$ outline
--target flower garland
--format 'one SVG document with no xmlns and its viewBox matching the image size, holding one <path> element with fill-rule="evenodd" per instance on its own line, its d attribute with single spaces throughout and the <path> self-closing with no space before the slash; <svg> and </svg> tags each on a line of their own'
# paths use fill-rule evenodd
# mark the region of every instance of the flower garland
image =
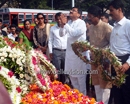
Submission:
<svg viewBox="0 0 130 104">
<path fill-rule="evenodd" d="M 46 55 L 44 55 L 41 51 L 37 50 L 35 50 L 35 52 L 37 55 L 40 61 L 40 62 L 42 69 L 45 69 L 44 72 L 45 70 L 45 74 L 49 75 L 51 80 L 53 81 L 54 80 L 57 78 L 57 71 L 54 65 L 50 63 L 51 62 L 47 59 Z M 43 71 L 44 70 L 42 70 L 42 71 Z"/>
<path fill-rule="evenodd" d="M 14 75 L 18 78 L 21 85 L 21 87 L 23 90 L 22 89 L 22 94 L 25 94 L 26 93 L 28 89 L 26 88 L 28 88 L 27 85 L 28 81 L 27 83 L 26 78 L 25 74 L 26 75 L 29 73 L 25 72 L 25 66 L 27 66 L 26 59 L 26 50 L 22 48 L 24 46 L 19 44 L 18 43 L 13 41 L 7 37 L 0 37 L 0 65 L 7 68 L 8 69 L 12 71 L 13 71 Z"/>
<path fill-rule="evenodd" d="M 99 68 L 102 72 L 103 79 L 106 81 L 110 81 L 112 84 L 118 86 L 116 87 L 120 87 L 121 84 L 125 83 L 125 79 L 127 75 L 126 75 L 123 73 L 121 73 L 120 68 L 120 67 L 122 64 L 118 58 L 116 57 L 114 53 L 109 50 L 111 49 L 105 48 L 107 49 L 102 49 L 96 48 L 93 46 L 91 46 L 89 42 L 85 41 L 86 42 L 76 42 L 72 44 L 72 48 L 76 55 L 82 60 L 86 63 L 89 64 L 87 63 L 91 64 L 95 64 L 99 66 Z M 108 71 L 104 70 L 103 63 L 102 61 L 103 57 L 104 57 L 110 61 L 108 62 L 112 65 L 113 65 L 114 68 L 117 75 L 116 76 L 112 76 L 109 72 L 108 74 Z M 89 50 L 90 50 L 93 58 L 91 59 L 94 59 L 89 61 L 86 57 L 81 54 L 86 51 Z"/>
<path fill-rule="evenodd" d="M 3 81 L 6 81 L 7 80 L 8 81 L 10 86 L 9 87 L 10 87 L 8 90 L 8 87 L 7 87 L 6 87 L 9 92 L 10 94 L 11 99 L 13 103 L 14 104 L 20 104 L 21 98 L 21 94 L 20 81 L 19 83 L 18 78 L 17 80 L 15 76 L 14 76 L 13 72 L 12 72 L 6 68 L 0 66 L 0 75 L 4 77 L 3 78 L 7 79 Z M 2 82 L 4 83 L 6 82 Z"/>
<path fill-rule="evenodd" d="M 34 82 L 42 89 L 42 91 L 46 92 L 45 91 L 50 89 L 50 86 L 51 82 L 49 77 L 46 71 L 46 70 L 56 70 L 54 66 L 47 62 L 46 58 L 40 51 L 36 50 L 31 50 L 28 52 L 27 61 L 29 64 L 28 69 L 33 77 L 34 78 Z M 52 67 L 49 67 L 50 65 Z M 48 67 L 46 67 L 47 65 Z M 53 69 L 52 68 L 53 66 Z"/>
<path fill-rule="evenodd" d="M 25 62 L 26 57 L 25 52 L 20 50 L 21 49 L 15 48 L 11 49 L 11 47 L 10 46 L 6 46 L 2 48 L 0 48 L 0 65 L 12 70 L 13 72 L 15 69 L 15 74 L 24 74 L 23 71 L 24 66 L 26 63 L 25 64 L 26 60 Z"/>
<path fill-rule="evenodd" d="M 80 59 L 84 61 L 84 62 L 88 64 L 88 63 L 91 64 L 99 64 L 99 59 L 100 61 L 101 54 L 98 53 L 100 53 L 100 49 L 96 48 L 95 47 L 90 45 L 90 43 L 86 41 L 87 42 L 80 42 L 76 41 L 76 42 L 72 44 L 72 48 L 75 54 L 79 57 L 80 57 Z M 83 56 L 82 53 L 88 51 L 86 50 L 88 50 L 92 51 L 90 52 L 94 54 L 93 55 L 97 57 L 93 58 L 93 60 L 89 60 L 85 57 L 87 56 Z"/>
<path fill-rule="evenodd" d="M 111 73 L 110 74 L 106 67 L 104 67 L 103 62 L 100 63 L 99 68 L 102 72 L 103 79 L 107 81 L 110 81 L 112 84 L 118 86 L 116 87 L 120 87 L 124 82 L 125 84 L 125 78 L 128 76 L 120 71 L 120 66 L 121 68 L 122 64 L 118 58 L 116 57 L 114 53 L 109 50 L 111 49 L 102 49 L 101 52 L 103 56 L 103 58 L 107 59 L 106 58 L 108 59 L 110 64 L 114 67 L 116 74 L 116 76 L 112 76 Z"/>
<path fill-rule="evenodd" d="M 18 44 L 18 42 L 14 41 L 13 40 L 8 38 L 9 37 L 0 37 L 0 41 L 3 45 L 3 46 L 7 45 L 5 46 L 10 46 L 11 48 L 15 48 L 13 47 L 18 48 L 22 51 L 27 51 L 25 47 L 27 46 L 24 44 Z"/>
</svg>

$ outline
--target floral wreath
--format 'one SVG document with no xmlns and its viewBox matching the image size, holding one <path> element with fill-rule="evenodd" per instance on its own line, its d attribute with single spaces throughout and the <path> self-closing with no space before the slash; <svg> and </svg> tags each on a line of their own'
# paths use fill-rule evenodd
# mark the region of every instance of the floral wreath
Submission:
<svg viewBox="0 0 130 104">
<path fill-rule="evenodd" d="M 109 51 L 111 50 L 107 48 L 106 49 L 102 49 L 96 48 L 95 47 L 90 45 L 90 43 L 86 41 L 84 42 L 77 42 L 76 40 L 76 42 L 72 44 L 72 48 L 76 55 L 82 60 L 86 63 L 89 64 L 87 63 L 91 64 L 95 64 L 98 65 L 99 68 L 102 72 L 103 79 L 106 81 L 110 81 L 112 84 L 118 86 L 116 87 L 120 87 L 124 82 L 125 84 L 125 79 L 127 75 L 126 75 L 123 73 L 121 73 L 120 68 L 120 67 L 122 64 L 120 61 L 113 52 Z M 111 76 L 111 75 L 108 71 L 104 70 L 103 64 L 102 61 L 103 57 L 104 57 L 109 60 L 109 63 L 114 67 L 116 74 L 116 76 Z M 93 58 L 93 56 L 96 56 L 92 59 L 94 60 L 88 60 L 85 55 L 84 57 L 82 54 L 82 53 L 88 50 L 89 50 L 90 50 Z"/>
<path fill-rule="evenodd" d="M 24 70 L 24 66 L 26 63 L 26 52 L 21 48 L 19 48 L 23 46 L 21 45 L 20 45 L 17 43 L 13 41 L 6 37 L 0 37 L 0 65 L 6 67 L 7 69 L 11 69 L 18 78 L 19 76 L 21 80 L 22 78 L 23 80 L 24 75 L 23 77 L 24 71 L 22 70 Z M 22 77 L 20 77 L 21 75 Z"/>
<path fill-rule="evenodd" d="M 41 51 L 35 50 L 30 50 L 28 53 L 27 60 L 29 64 L 28 69 L 33 77 L 35 82 L 42 90 L 42 91 L 46 92 L 45 91 L 50 89 L 51 83 L 51 81 L 49 77 L 47 72 L 51 71 L 53 72 L 49 72 L 54 75 L 53 76 L 54 80 L 56 78 L 56 74 L 55 73 L 51 73 L 54 72 L 56 70 L 54 66 L 49 62 L 47 61 L 45 56 L 43 55 Z"/>
<path fill-rule="evenodd" d="M 21 98 L 21 92 L 20 83 L 16 77 L 14 76 L 13 72 L 9 70 L 6 68 L 0 66 L 0 74 L 3 78 L 3 82 L 2 80 L 3 84 L 11 85 L 7 87 L 6 85 L 5 85 L 10 95 L 11 99 L 13 103 L 14 104 L 20 104 Z"/>
<path fill-rule="evenodd" d="M 0 35 L 0 66 L 3 66 L 11 71 L 13 71 L 13 72 L 16 77 L 17 78 L 18 78 L 21 85 L 21 87 L 23 90 L 22 89 L 22 94 L 26 93 L 28 89 L 27 88 L 27 84 L 28 82 L 26 81 L 26 77 L 25 75 L 29 74 L 25 72 L 25 67 L 27 63 L 26 62 L 26 52 L 25 48 L 23 48 L 24 46 L 19 44 L 16 42 L 15 42 L 7 37 L 1 37 Z"/>
</svg>

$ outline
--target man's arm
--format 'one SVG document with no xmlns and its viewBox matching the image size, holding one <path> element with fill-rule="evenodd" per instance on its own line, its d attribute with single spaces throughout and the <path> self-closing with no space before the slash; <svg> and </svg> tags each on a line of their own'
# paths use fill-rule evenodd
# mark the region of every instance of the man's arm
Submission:
<svg viewBox="0 0 130 104">
<path fill-rule="evenodd" d="M 48 43 L 49 54 L 51 59 L 52 59 L 52 50 L 53 46 L 52 46 L 54 38 L 53 31 L 52 32 L 53 28 L 54 27 L 51 27 L 50 32 Z"/>
<path fill-rule="evenodd" d="M 64 27 L 67 33 L 69 33 L 69 35 L 73 37 L 78 36 L 79 36 L 83 35 L 86 31 L 86 29 L 87 31 L 86 26 L 84 21 L 80 21 L 78 24 L 78 26 L 76 28 L 70 27 L 67 23 Z M 65 32 L 64 31 L 64 33 L 65 33 Z"/>
</svg>

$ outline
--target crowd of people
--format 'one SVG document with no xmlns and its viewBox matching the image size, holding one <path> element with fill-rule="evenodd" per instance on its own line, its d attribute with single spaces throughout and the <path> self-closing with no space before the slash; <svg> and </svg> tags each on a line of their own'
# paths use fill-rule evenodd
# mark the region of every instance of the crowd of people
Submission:
<svg viewBox="0 0 130 104">
<path fill-rule="evenodd" d="M 124 5 L 121 0 L 114 0 L 108 5 L 110 13 L 111 14 L 103 13 L 100 7 L 94 5 L 90 7 L 87 11 L 88 12 L 87 19 L 83 20 L 81 18 L 82 12 L 78 7 L 74 7 L 70 10 L 69 17 L 69 21 L 63 13 L 59 12 L 55 14 L 55 20 L 57 24 L 51 27 L 49 23 L 46 23 L 46 19 L 43 13 L 38 13 L 36 19 L 35 17 L 35 22 L 36 26 L 31 30 L 31 24 L 29 20 L 25 20 L 23 24 L 24 28 L 20 30 L 13 24 L 6 28 L 6 32 L 2 27 L 2 20 L 0 20 L 0 35 L 6 36 L 11 39 L 21 44 L 26 44 L 26 48 L 32 47 L 41 50 L 51 61 L 59 72 L 57 80 L 61 81 L 62 83 L 66 83 L 75 88 L 85 95 L 88 95 L 88 91 L 90 86 L 89 81 L 90 76 L 91 76 L 92 83 L 91 88 L 95 91 L 96 99 L 99 103 L 101 101 L 105 104 L 112 104 L 114 100 L 114 104 L 130 104 L 130 56 L 130 28 L 129 30 L 130 24 L 130 20 L 126 19 L 124 15 Z M 109 47 L 112 52 L 114 52 L 117 57 L 122 60 L 122 64 L 121 71 L 127 74 L 126 80 L 124 84 L 119 88 L 113 85 L 109 82 L 104 81 L 101 76 L 101 72 L 96 65 L 91 65 L 91 67 L 83 62 L 73 51 L 71 45 L 73 43 L 76 41 L 86 41 L 86 40 L 90 42 L 90 44 L 96 47 L 101 49 Z M 62 72 L 76 72 L 79 70 L 84 72 L 89 69 L 97 70 L 98 74 L 87 75 L 85 74 L 72 73 L 66 74 Z M 113 20 L 115 20 L 114 26 L 109 24 L 109 16 L 111 16 Z M 114 69 L 111 65 L 109 68 L 113 76 L 116 76 Z M 92 55 L 91 58 L 95 58 Z"/>
</svg>

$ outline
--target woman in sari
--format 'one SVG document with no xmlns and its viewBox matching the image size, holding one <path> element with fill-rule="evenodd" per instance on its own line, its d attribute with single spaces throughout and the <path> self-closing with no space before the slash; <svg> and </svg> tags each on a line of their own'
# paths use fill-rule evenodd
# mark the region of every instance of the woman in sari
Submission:
<svg viewBox="0 0 130 104">
<path fill-rule="evenodd" d="M 25 44 L 27 49 L 29 49 L 29 47 L 34 47 L 33 36 L 33 31 L 30 27 L 31 22 L 29 20 L 25 20 L 24 23 L 24 29 L 20 32 L 19 37 L 19 42 L 20 44 L 24 43 Z"/>
</svg>

